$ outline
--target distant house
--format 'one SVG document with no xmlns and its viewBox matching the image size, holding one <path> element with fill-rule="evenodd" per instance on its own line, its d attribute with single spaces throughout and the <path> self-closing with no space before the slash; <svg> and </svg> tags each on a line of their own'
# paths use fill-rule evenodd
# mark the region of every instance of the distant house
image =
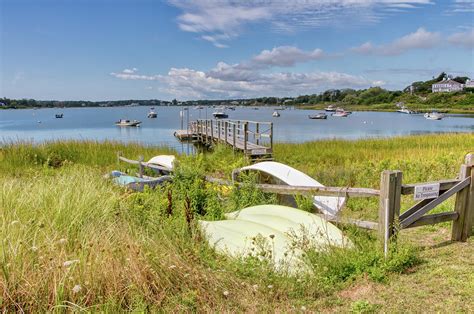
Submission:
<svg viewBox="0 0 474 314">
<path fill-rule="evenodd" d="M 462 84 L 453 80 L 449 79 L 445 79 L 441 81 L 434 84 L 432 84 L 432 91 L 433 93 L 438 92 L 451 92 L 462 91 L 464 87 L 464 84 Z"/>
<path fill-rule="evenodd" d="M 6 104 L 2 102 L 0 102 L 0 107 L 6 107 Z"/>
<path fill-rule="evenodd" d="M 466 88 L 474 88 L 474 81 L 468 80 L 464 86 Z"/>
</svg>

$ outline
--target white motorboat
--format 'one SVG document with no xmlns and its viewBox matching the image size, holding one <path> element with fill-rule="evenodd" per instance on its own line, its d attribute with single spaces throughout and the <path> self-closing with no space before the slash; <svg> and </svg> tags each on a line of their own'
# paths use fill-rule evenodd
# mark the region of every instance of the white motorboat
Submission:
<svg viewBox="0 0 474 314">
<path fill-rule="evenodd" d="M 157 118 L 157 113 L 155 111 L 151 110 L 147 115 L 148 118 Z"/>
<path fill-rule="evenodd" d="M 336 107 L 334 105 L 330 105 L 326 107 L 325 110 L 325 111 L 330 112 L 334 112 L 336 111 Z"/>
<path fill-rule="evenodd" d="M 397 110 L 397 112 L 407 114 L 412 114 L 415 113 L 407 108 L 408 107 L 403 106 L 401 108 Z"/>
<path fill-rule="evenodd" d="M 142 121 L 136 120 L 120 119 L 119 121 L 115 122 L 115 125 L 120 126 L 125 126 L 136 127 L 140 126 L 141 122 Z"/>
<path fill-rule="evenodd" d="M 311 119 L 327 119 L 327 115 L 324 113 L 318 113 L 314 115 L 308 115 L 308 118 Z"/>
<path fill-rule="evenodd" d="M 337 108 L 333 114 L 332 115 L 332 116 L 337 117 L 346 117 L 350 115 L 351 113 L 352 112 L 346 111 L 342 108 Z"/>
<path fill-rule="evenodd" d="M 280 113 L 278 111 L 274 111 L 272 115 L 274 117 L 280 117 Z"/>
<path fill-rule="evenodd" d="M 429 113 L 425 113 L 424 116 L 426 119 L 431 120 L 442 120 L 440 119 L 444 118 L 444 114 L 440 113 L 434 111 L 434 112 Z"/>
<path fill-rule="evenodd" d="M 228 118 L 228 114 L 226 114 L 223 108 L 217 108 L 217 109 L 212 115 L 217 119 Z"/>
</svg>

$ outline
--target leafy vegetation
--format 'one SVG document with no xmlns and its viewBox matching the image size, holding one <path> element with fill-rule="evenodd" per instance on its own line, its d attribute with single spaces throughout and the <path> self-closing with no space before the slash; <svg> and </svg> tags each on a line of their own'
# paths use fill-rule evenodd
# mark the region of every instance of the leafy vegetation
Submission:
<svg viewBox="0 0 474 314">
<path fill-rule="evenodd" d="M 248 258 L 232 259 L 216 253 L 206 242 L 196 223 L 197 219 L 220 220 L 223 213 L 251 205 L 277 202 L 275 196 L 263 193 L 254 188 L 254 177 L 245 178 L 246 183 L 241 189 L 212 185 L 203 179 L 204 174 L 229 179 L 231 170 L 248 163 L 243 157 L 221 146 L 212 153 L 194 156 L 179 156 L 174 183 L 155 189 L 134 194 L 113 184 L 102 175 L 116 168 L 134 174 L 137 169 L 117 162 L 116 151 L 132 158 L 142 154 L 146 159 L 154 155 L 173 152 L 164 147 L 147 147 L 131 144 L 68 141 L 33 145 L 29 143 L 10 143 L 0 148 L 0 190 L 0 309 L 8 311 L 42 312 L 47 311 L 253 311 L 313 311 L 330 310 L 368 312 L 398 309 L 461 311 L 474 310 L 473 300 L 459 303 L 458 299 L 473 292 L 472 285 L 465 285 L 465 275 L 473 273 L 472 264 L 468 263 L 469 246 L 463 250 L 443 251 L 445 256 L 436 256 L 436 249 L 418 250 L 423 243 L 407 241 L 404 235 L 422 233 L 412 239 L 426 239 L 431 234 L 442 236 L 447 227 L 443 225 L 402 233 L 387 259 L 383 258 L 374 234 L 359 229 L 349 228 L 344 230 L 356 245 L 354 249 L 329 249 L 324 253 L 305 246 L 307 264 L 314 272 L 306 275 L 290 276 L 274 272 L 269 261 Z M 329 185 L 377 187 L 380 170 L 400 168 L 407 182 L 454 177 L 464 154 L 474 145 L 472 135 L 435 135 L 403 138 L 352 141 L 325 141 L 302 144 L 276 144 L 276 159 L 306 172 Z M 413 284 L 426 283 L 430 275 L 438 280 L 442 278 L 460 292 L 422 307 L 411 308 L 396 297 L 373 299 L 374 295 L 396 291 L 413 291 Z M 372 216 L 371 202 L 361 203 L 350 200 L 348 214 Z M 352 292 L 362 285 L 378 288 L 370 290 L 370 296 Z M 450 271 L 430 273 L 425 265 L 443 267 Z M 447 267 L 453 259 L 460 259 L 456 269 Z M 300 199 L 299 205 L 307 208 L 307 201 Z M 409 281 L 414 276 L 419 276 L 418 282 Z"/>
<path fill-rule="evenodd" d="M 175 99 L 171 101 L 153 100 L 129 100 L 92 102 L 88 101 L 37 101 L 33 99 L 23 99 L 15 100 L 4 98 L 0 100 L 4 105 L 0 109 L 5 108 L 77 107 L 84 106 L 88 107 L 109 106 L 126 106 L 136 104 L 147 106 L 173 105 L 192 106 L 196 105 L 213 106 L 221 105 L 272 106 L 280 105 L 315 106 L 319 109 L 330 103 L 335 103 L 356 110 L 396 110 L 394 104 L 402 102 L 418 110 L 437 108 L 458 110 L 469 112 L 474 110 L 474 97 L 473 90 L 469 89 L 460 92 L 448 93 L 431 93 L 431 85 L 448 77 L 444 72 L 431 80 L 414 82 L 402 91 L 397 90 L 393 91 L 387 90 L 380 87 L 374 87 L 359 90 L 349 89 L 330 89 L 318 94 L 302 95 L 295 98 L 285 97 L 281 98 L 275 97 L 264 97 L 249 99 L 219 100 L 198 100 L 179 102 Z M 470 78 L 466 77 L 456 77 L 452 80 L 464 83 Z"/>
</svg>

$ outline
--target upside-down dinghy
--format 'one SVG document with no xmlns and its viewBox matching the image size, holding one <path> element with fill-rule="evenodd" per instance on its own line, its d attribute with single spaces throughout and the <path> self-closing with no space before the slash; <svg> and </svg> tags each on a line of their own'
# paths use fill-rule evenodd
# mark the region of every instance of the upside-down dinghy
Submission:
<svg viewBox="0 0 474 314">
<path fill-rule="evenodd" d="M 270 258 L 277 270 L 285 269 L 293 273 L 304 269 L 302 258 L 303 254 L 302 247 L 298 243 L 305 243 L 318 250 L 322 250 L 328 246 L 345 247 L 352 247 L 351 241 L 334 225 L 317 215 L 294 208 L 278 205 L 260 205 L 246 208 L 226 215 L 227 220 L 219 221 L 199 221 L 200 225 L 210 245 L 220 252 L 235 257 L 251 255 L 257 257 L 265 256 Z"/>
</svg>

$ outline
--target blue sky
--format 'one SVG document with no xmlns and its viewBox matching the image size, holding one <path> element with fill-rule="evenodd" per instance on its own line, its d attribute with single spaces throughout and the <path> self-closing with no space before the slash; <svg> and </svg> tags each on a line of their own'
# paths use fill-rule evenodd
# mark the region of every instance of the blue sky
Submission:
<svg viewBox="0 0 474 314">
<path fill-rule="evenodd" d="M 474 0 L 299 0 L 289 1 L 257 0 L 253 1 L 223 0 L 181 1 L 117 0 L 0 0 L 0 97 L 70 100 L 164 99 L 212 99 L 266 96 L 293 96 L 320 92 L 330 88 L 366 88 L 370 86 L 381 86 L 388 89 L 400 89 L 417 80 L 425 80 L 444 71 L 450 74 L 474 77 Z"/>
</svg>

